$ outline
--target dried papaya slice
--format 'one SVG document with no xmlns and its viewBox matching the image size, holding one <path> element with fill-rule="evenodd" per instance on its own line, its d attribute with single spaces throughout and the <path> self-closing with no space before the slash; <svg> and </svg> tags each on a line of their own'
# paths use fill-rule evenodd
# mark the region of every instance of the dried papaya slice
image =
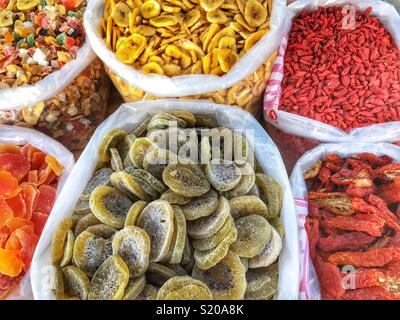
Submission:
<svg viewBox="0 0 400 320">
<path fill-rule="evenodd" d="M 131 279 L 130 279 L 124 293 L 123 300 L 135 300 L 144 289 L 146 285 L 146 277 L 143 275 L 137 278 Z"/>
<path fill-rule="evenodd" d="M 5 198 L 6 199 L 12 198 L 16 196 L 19 193 L 20 189 L 18 181 L 11 173 L 7 171 L 1 170 L 0 173 L 0 196 Z"/>
<path fill-rule="evenodd" d="M 5 154 L 0 154 L 0 170 L 4 170 L 7 171 L 13 175 L 18 181 L 20 180 L 27 175 L 31 167 L 31 165 L 29 161 L 23 156 L 19 154 L 11 153 L 3 153 Z"/>
<path fill-rule="evenodd" d="M 19 252 L 21 250 L 22 246 L 18 237 L 17 236 L 15 231 L 10 234 L 8 239 L 5 245 L 5 249 L 10 250 L 18 251 Z"/>
<path fill-rule="evenodd" d="M 123 260 L 120 256 L 116 255 L 117 256 L 110 256 L 98 269 L 94 275 L 91 281 L 89 292 L 88 300 L 119 300 L 123 298 L 124 293 L 125 289 L 128 284 L 129 280 L 129 270 L 127 266 Z"/>
<path fill-rule="evenodd" d="M 7 227 L 9 228 L 10 232 L 13 232 L 21 227 L 25 225 L 29 225 L 33 227 L 35 227 L 34 226 L 33 222 L 30 221 L 20 217 L 12 217 L 14 218 L 7 219 L 6 224 Z"/>
<path fill-rule="evenodd" d="M 167 256 L 171 243 L 174 231 L 174 212 L 172 206 L 167 201 L 161 200 L 157 200 L 150 203 L 142 212 L 137 222 L 137 226 L 145 230 L 149 236 L 151 241 L 150 260 L 152 262 L 162 261 Z"/>
<path fill-rule="evenodd" d="M 30 144 L 27 144 L 22 147 L 20 147 L 20 151 L 23 156 L 29 161 L 31 161 L 34 153 L 40 151 L 40 150 L 35 147 L 34 146 Z"/>
<path fill-rule="evenodd" d="M 38 193 L 38 192 L 37 188 L 32 185 L 27 183 L 23 183 L 22 185 L 21 183 L 21 193 L 26 205 L 27 211 L 25 218 L 30 219 L 32 215 L 35 205 Z"/>
<path fill-rule="evenodd" d="M 247 258 L 251 258 L 261 253 L 267 243 L 271 240 L 272 228 L 268 221 L 264 217 L 255 214 L 251 215 L 248 215 L 240 218 L 235 221 L 235 226 L 238 232 L 237 240 L 232 244 L 231 249 L 241 257 Z"/>
<path fill-rule="evenodd" d="M 14 217 L 13 211 L 11 209 L 8 205 L 5 199 L 0 196 L 0 228 L 7 225 L 6 224 L 7 220 L 8 220 Z"/>
<path fill-rule="evenodd" d="M 12 153 L 19 154 L 21 153 L 20 148 L 19 146 L 10 144 L 0 144 L 0 154 L 7 153 Z"/>
<path fill-rule="evenodd" d="M 20 254 L 22 259 L 24 263 L 24 271 L 27 272 L 30 266 L 39 238 L 40 237 L 32 233 L 29 233 L 21 229 L 17 229 L 16 231 L 16 235 L 19 240 L 21 244 Z"/>
<path fill-rule="evenodd" d="M 48 218 L 48 215 L 38 212 L 36 212 L 32 214 L 31 220 L 34 226 L 34 233 L 38 235 L 41 235 Z"/>
<path fill-rule="evenodd" d="M 207 217 L 203 217 L 192 221 L 188 221 L 187 225 L 187 229 L 188 233 L 192 238 L 197 239 L 201 239 L 209 237 L 213 235 L 222 227 L 226 220 L 230 215 L 230 209 L 228 200 L 224 197 L 220 197 L 218 205 L 217 210 Z"/>
<path fill-rule="evenodd" d="M 8 205 L 13 212 L 15 217 L 21 217 L 21 218 L 25 217 L 27 213 L 27 209 L 26 204 L 24 200 L 21 192 L 14 197 L 6 200 Z"/>
<path fill-rule="evenodd" d="M 22 271 L 24 264 L 24 263 L 19 253 L 13 250 L 4 249 L 0 248 L 0 274 L 7 275 L 5 276 L 15 277 L 19 275 Z"/>
<path fill-rule="evenodd" d="M 125 261 L 129 269 L 130 277 L 134 278 L 143 275 L 146 271 L 149 263 L 150 249 L 150 238 L 144 230 L 133 226 L 129 226 L 116 233 L 116 234 L 112 242 L 113 255 L 119 255 Z"/>
<path fill-rule="evenodd" d="M 27 182 L 33 184 L 33 185 L 37 185 L 38 181 L 38 170 L 30 170 L 28 174 Z"/>
<path fill-rule="evenodd" d="M 75 266 L 71 266 L 63 267 L 62 271 L 65 287 L 66 292 L 71 296 L 78 297 L 82 300 L 86 300 L 88 297 L 90 284 L 90 280 L 84 272 Z"/>
<path fill-rule="evenodd" d="M 38 211 L 43 213 L 46 214 L 50 214 L 52 208 L 54 204 L 56 197 L 56 191 L 57 190 L 52 187 L 45 185 L 41 185 L 39 188 L 39 193 L 37 197 L 36 206 L 34 210 L 34 211 Z"/>
<path fill-rule="evenodd" d="M 132 204 L 131 200 L 123 194 L 116 189 L 111 187 L 105 186 L 98 186 L 92 193 L 89 201 L 91 210 L 98 219 L 105 224 L 115 228 L 123 228 L 126 216 L 127 215 Z"/>
<path fill-rule="evenodd" d="M 199 268 L 204 270 L 212 268 L 214 266 L 224 258 L 229 250 L 231 245 L 236 241 L 238 235 L 238 231 L 234 227 L 229 233 L 215 248 L 208 250 L 203 251 L 197 250 L 194 251 L 194 257 L 196 264 Z"/>
<path fill-rule="evenodd" d="M 85 188 L 80 197 L 80 199 L 85 200 L 89 200 L 90 196 L 90 195 L 97 186 L 102 185 L 110 185 L 111 183 L 110 178 L 114 171 L 109 168 L 102 168 L 94 173 L 92 177 L 87 184 Z"/>
<path fill-rule="evenodd" d="M 119 143 L 127 134 L 128 133 L 124 130 L 120 129 L 112 129 L 106 134 L 101 143 L 98 152 L 99 157 L 101 161 L 106 162 L 110 161 L 111 159 L 110 148 L 115 147 L 119 144 Z"/>
<path fill-rule="evenodd" d="M 8 233 L 2 232 L 0 232 L 0 248 L 4 248 L 7 241 L 9 237 L 9 233 L 7 232 Z"/>
<path fill-rule="evenodd" d="M 64 168 L 63 167 L 56 158 L 51 155 L 48 154 L 45 158 L 45 161 L 48 165 L 58 177 L 59 176 L 62 174 Z"/>
<path fill-rule="evenodd" d="M 39 151 L 33 154 L 31 162 L 31 170 L 39 170 L 42 166 L 44 162 L 46 157 L 46 153 Z"/>
<path fill-rule="evenodd" d="M 245 270 L 240 258 L 237 254 L 229 250 L 227 254 L 218 264 L 211 268 L 206 270 L 202 270 L 196 266 L 194 267 L 192 277 L 193 277 L 205 283 L 210 289 L 215 300 L 228 300 L 232 299 L 236 300 L 243 299 L 246 288 L 246 283 Z"/>
</svg>

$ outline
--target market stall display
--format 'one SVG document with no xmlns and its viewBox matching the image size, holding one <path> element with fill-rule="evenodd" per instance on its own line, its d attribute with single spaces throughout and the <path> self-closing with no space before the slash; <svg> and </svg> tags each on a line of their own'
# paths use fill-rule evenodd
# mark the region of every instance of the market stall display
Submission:
<svg viewBox="0 0 400 320">
<path fill-rule="evenodd" d="M 248 286 L 247 297 L 253 299 L 271 297 L 276 289 L 276 298 L 296 299 L 298 290 L 298 258 L 295 220 L 287 218 L 295 213 L 283 167 L 275 148 L 253 117 L 239 109 L 200 101 L 160 100 L 121 106 L 97 131 L 75 167 L 74 175 L 81 179 L 71 179 L 67 184 L 62 209 L 52 221 L 52 228 L 41 241 L 33 262 L 32 272 L 35 299 L 60 297 L 60 291 L 42 288 L 43 275 L 38 271 L 56 261 L 55 275 L 68 272 L 68 280 L 79 278 L 82 285 L 78 291 L 65 291 L 71 295 L 106 299 L 127 297 L 133 300 L 145 287 L 144 274 L 148 285 L 146 290 L 160 289 L 160 298 L 189 297 L 189 287 L 199 288 L 198 297 L 210 297 L 210 293 L 215 298 L 244 298 Z M 198 140 L 198 134 L 216 126 L 214 134 L 225 132 L 224 146 L 229 147 L 229 132 L 242 129 L 249 145 L 240 151 L 245 153 L 245 159 L 252 159 L 254 151 L 259 164 L 254 167 L 247 162 L 215 164 L 207 161 L 202 165 L 195 164 L 183 150 L 200 144 L 204 160 L 214 146 L 208 144 L 209 138 Z M 212 285 L 221 281 L 208 276 L 208 272 L 226 269 L 236 280 L 233 288 L 219 291 Z M 168 144 L 169 151 L 162 147 L 163 138 L 178 131 L 179 154 L 171 151 L 174 144 Z M 104 249 L 98 258 L 91 257 L 90 244 Z M 256 234 L 246 233 L 248 223 L 258 230 L 266 230 Z M 179 123 L 179 127 L 166 128 L 173 119 Z M 103 290 L 108 283 L 113 283 L 114 292 Z M 262 160 L 261 153 L 268 156 L 269 162 Z M 113 270 L 114 279 L 109 277 L 107 270 Z M 250 284 L 259 279 L 264 285 Z M 140 264 L 134 269 L 131 260 Z M 131 242 L 137 249 L 128 249 Z M 257 146 L 263 146 L 263 150 L 257 151 Z M 133 259 L 136 251 L 140 258 Z M 254 212 L 247 210 L 252 205 Z M 75 267 L 70 267 L 71 258 Z M 242 249 L 248 245 L 249 251 Z"/>
<path fill-rule="evenodd" d="M 0 299 L 27 299 L 32 298 L 32 292 L 30 287 L 29 270 L 32 259 L 38 240 L 41 235 L 51 211 L 58 192 L 62 187 L 74 163 L 72 155 L 56 141 L 32 130 L 1 125 L 0 130 L 0 276 Z"/>
<path fill-rule="evenodd" d="M 300 299 L 383 300 L 400 300 L 398 288 L 400 281 L 398 274 L 398 255 L 400 223 L 398 215 L 398 179 L 397 170 L 400 157 L 400 148 L 391 144 L 353 143 L 344 144 L 322 144 L 301 157 L 294 168 L 291 181 L 297 207 L 300 232 L 301 270 Z"/>
<path fill-rule="evenodd" d="M 266 81 L 270 75 L 271 64 L 278 46 L 285 2 L 280 0 L 268 1 L 202 1 L 198 3 L 188 1 L 160 2 L 149 0 L 148 1 L 96 2 L 89 3 L 89 8 L 86 13 L 85 24 L 89 39 L 94 50 L 103 61 L 112 80 L 126 102 L 167 97 L 177 97 L 211 99 L 216 102 L 237 105 L 256 115 L 260 114 L 260 104 Z"/>
<path fill-rule="evenodd" d="M 72 150 L 82 149 L 90 137 L 96 125 L 104 119 L 109 87 L 108 80 L 101 64 L 95 57 L 85 39 L 85 32 L 82 24 L 86 1 L 17 1 L 12 0 L 1 3 L 0 23 L 0 123 L 34 127 L 58 139 Z"/>
<path fill-rule="evenodd" d="M 337 142 L 355 139 L 391 142 L 391 133 L 397 133 L 396 127 L 399 120 L 399 102 L 400 92 L 398 71 L 400 64 L 400 17 L 393 7 L 381 1 L 328 1 L 310 0 L 296 2 L 289 6 L 285 30 L 289 34 L 283 40 L 271 80 L 266 91 L 264 107 L 268 131 L 274 139 L 278 141 L 289 170 L 302 153 L 321 142 Z"/>
</svg>

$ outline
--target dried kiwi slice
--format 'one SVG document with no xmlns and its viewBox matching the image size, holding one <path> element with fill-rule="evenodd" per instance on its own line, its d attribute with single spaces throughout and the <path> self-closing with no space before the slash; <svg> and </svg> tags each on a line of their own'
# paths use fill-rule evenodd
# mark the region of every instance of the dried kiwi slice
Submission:
<svg viewBox="0 0 400 320">
<path fill-rule="evenodd" d="M 259 198 L 255 196 L 243 196 L 234 198 L 229 201 L 232 216 L 236 219 L 246 216 L 255 214 L 263 217 L 267 219 L 269 218 L 269 213 L 267 205 Z"/>
<path fill-rule="evenodd" d="M 157 287 L 161 287 L 167 280 L 173 277 L 178 276 L 178 273 L 173 269 L 158 263 L 149 263 L 148 270 L 147 268 L 146 276 L 147 282 Z"/>
<path fill-rule="evenodd" d="M 133 201 L 140 199 L 146 201 L 152 201 L 151 197 L 136 180 L 136 179 L 126 172 L 122 171 L 114 172 L 111 176 L 111 184 L 122 193 L 126 195 L 127 197 Z"/>
<path fill-rule="evenodd" d="M 235 221 L 235 226 L 237 230 L 238 234 L 236 241 L 232 244 L 231 249 L 241 257 L 247 258 L 251 258 L 261 253 L 265 246 L 271 239 L 272 228 L 268 222 L 264 217 L 255 214 L 246 216 L 240 218 Z"/>
<path fill-rule="evenodd" d="M 53 235 L 52 242 L 52 251 L 51 249 L 52 257 L 52 261 L 55 262 L 59 262 L 64 256 L 64 251 L 68 236 L 69 231 L 73 226 L 73 222 L 71 218 L 65 218 L 57 227 Z"/>
<path fill-rule="evenodd" d="M 125 169 L 125 171 L 131 175 L 144 181 L 157 191 L 157 192 L 161 194 L 167 190 L 166 186 L 163 183 L 148 172 L 144 170 L 131 167 Z"/>
<path fill-rule="evenodd" d="M 150 249 L 150 238 L 144 230 L 133 226 L 128 226 L 116 233 L 116 234 L 112 242 L 113 255 L 119 255 L 123 259 L 128 266 L 131 278 L 135 278 L 143 275 L 146 271 L 149 263 Z"/>
<path fill-rule="evenodd" d="M 150 261 L 153 262 L 161 261 L 166 258 L 169 250 L 174 232 L 174 212 L 172 206 L 167 201 L 161 200 L 156 200 L 147 205 L 140 215 L 137 222 L 137 226 L 145 230 L 150 237 L 151 242 Z"/>
<path fill-rule="evenodd" d="M 123 298 L 125 288 L 128 284 L 129 278 L 129 270 L 127 266 L 121 257 L 114 255 L 116 256 L 111 256 L 98 268 L 91 281 L 89 293 L 89 300 L 119 300 Z"/>
<path fill-rule="evenodd" d="M 231 190 L 237 186 L 241 178 L 241 173 L 240 169 L 236 165 L 236 164 L 232 162 L 224 161 L 216 160 L 218 161 L 213 161 L 205 166 L 205 173 L 208 179 L 212 185 L 215 189 L 222 192 Z"/>
<path fill-rule="evenodd" d="M 107 162 L 111 160 L 110 148 L 112 148 L 118 145 L 121 140 L 127 135 L 127 131 L 120 129 L 112 129 L 106 134 L 101 143 L 98 152 L 99 157 L 100 161 Z"/>
<path fill-rule="evenodd" d="M 276 261 L 279 256 L 280 252 L 282 248 L 282 241 L 277 231 L 272 227 L 272 235 L 271 239 L 266 246 L 265 246 L 260 254 L 250 259 L 249 260 L 249 268 L 253 268 L 266 267 L 270 265 Z"/>
<path fill-rule="evenodd" d="M 178 156 L 170 151 L 165 149 L 151 148 L 146 154 L 143 160 L 143 168 L 150 173 L 159 180 L 163 180 L 163 173 L 168 164 L 173 163 L 177 164 L 178 160 Z"/>
<path fill-rule="evenodd" d="M 87 300 L 90 285 L 90 281 L 86 274 L 81 270 L 75 266 L 71 265 L 63 268 L 62 270 L 65 287 L 65 289 L 70 296 L 78 297 L 82 300 Z"/>
<path fill-rule="evenodd" d="M 193 240 L 192 242 L 194 249 L 205 251 L 203 250 L 209 250 L 215 248 L 218 244 L 222 242 L 235 227 L 234 221 L 232 217 L 228 217 L 225 222 L 223 226 L 213 235 L 209 237 L 203 239 Z"/>
<path fill-rule="evenodd" d="M 143 162 L 146 155 L 151 149 L 155 147 L 155 146 L 152 141 L 145 137 L 143 137 L 135 140 L 131 147 L 130 152 L 129 151 L 131 161 L 134 165 L 135 167 L 139 168 L 143 168 Z"/>
<path fill-rule="evenodd" d="M 212 300 L 212 294 L 210 290 L 204 283 L 189 276 L 177 276 L 173 277 L 166 281 L 160 289 L 157 296 L 157 300 Z"/>
<path fill-rule="evenodd" d="M 90 205 L 91 209 L 94 214 L 99 220 L 105 224 L 115 228 L 122 228 L 124 225 L 125 219 L 132 204 L 131 200 L 124 195 L 116 189 L 111 187 L 105 186 L 98 186 L 92 193 L 90 199 Z"/>
<path fill-rule="evenodd" d="M 89 200 L 85 200 L 79 199 L 76 204 L 74 210 L 75 213 L 80 214 L 86 214 L 90 212 Z"/>
<path fill-rule="evenodd" d="M 170 264 L 176 264 L 181 262 L 185 245 L 186 235 L 186 221 L 182 211 L 179 206 L 173 206 L 174 214 L 174 232 L 169 252 L 166 259 Z"/>
<path fill-rule="evenodd" d="M 187 225 L 187 229 L 188 233 L 192 238 L 197 239 L 201 239 L 209 237 L 213 235 L 222 227 L 226 220 L 230 215 L 230 209 L 228 200 L 224 197 L 220 197 L 218 206 L 217 210 L 207 217 L 203 217 L 192 221 L 188 221 Z"/>
<path fill-rule="evenodd" d="M 110 183 L 110 178 L 113 172 L 114 171 L 109 168 L 102 168 L 94 173 L 92 178 L 90 179 L 80 197 L 80 199 L 85 200 L 89 200 L 90 196 L 90 195 L 97 186 L 102 185 L 109 185 Z"/>
<path fill-rule="evenodd" d="M 186 197 L 175 193 L 171 190 L 169 189 L 163 193 L 160 198 L 162 200 L 168 201 L 171 205 L 178 205 L 182 206 L 190 202 L 193 199 L 190 197 Z"/>
<path fill-rule="evenodd" d="M 248 163 L 247 163 L 243 166 L 239 167 L 241 171 L 241 178 L 239 182 L 236 187 L 231 190 L 227 191 L 222 194 L 228 199 L 230 199 L 242 196 L 246 194 L 250 191 L 253 186 L 255 182 L 255 173 L 253 167 Z"/>
<path fill-rule="evenodd" d="M 129 211 L 125 220 L 124 226 L 126 227 L 129 226 L 135 226 L 139 217 L 143 210 L 148 204 L 147 202 L 139 200 L 133 204 L 129 210 Z"/>
<path fill-rule="evenodd" d="M 144 288 L 137 297 L 136 300 L 156 300 L 158 292 L 156 288 L 154 286 L 147 284 L 146 284 Z"/>
<path fill-rule="evenodd" d="M 145 289 L 146 283 L 146 278 L 143 274 L 142 276 L 136 278 L 130 279 L 124 293 L 123 300 L 136 300 L 140 293 Z"/>
<path fill-rule="evenodd" d="M 117 148 L 110 148 L 111 160 L 111 164 L 110 162 L 111 168 L 115 171 L 119 171 L 123 170 L 123 163 L 120 155 Z"/>
<path fill-rule="evenodd" d="M 218 195 L 216 191 L 211 189 L 206 193 L 199 197 L 193 198 L 189 203 L 182 205 L 182 210 L 187 220 L 195 220 L 204 217 L 208 216 L 214 212 L 218 207 Z"/>
<path fill-rule="evenodd" d="M 283 193 L 282 189 L 279 184 L 272 178 L 261 173 L 256 173 L 256 183 L 261 191 L 261 195 L 262 199 L 266 202 L 269 212 L 269 216 L 270 218 L 279 216 L 279 213 L 282 205 Z"/>
<path fill-rule="evenodd" d="M 210 269 L 223 259 L 226 255 L 230 247 L 235 241 L 237 239 L 238 233 L 236 229 L 232 229 L 228 234 L 215 248 L 205 251 L 195 250 L 194 255 L 195 261 L 197 266 L 201 269 Z"/>
<path fill-rule="evenodd" d="M 98 223 L 100 224 L 93 225 L 88 227 L 86 230 L 87 231 L 97 236 L 102 238 L 107 239 L 113 236 L 117 231 L 117 229 L 111 227 L 104 224 Z"/>
<path fill-rule="evenodd" d="M 75 227 L 75 236 L 77 236 L 89 227 L 95 225 L 99 224 L 102 222 L 92 213 L 90 213 L 81 218 L 78 222 Z"/>
<path fill-rule="evenodd" d="M 277 291 L 278 283 L 278 264 L 274 263 L 268 267 L 261 268 L 251 269 L 246 273 L 247 287 L 245 295 L 245 300 L 260 300 L 271 299 Z"/>
<path fill-rule="evenodd" d="M 204 194 L 210 190 L 210 184 L 207 179 L 200 167 L 194 164 L 183 164 L 177 163 L 175 164 L 171 164 L 166 167 L 162 175 L 164 183 L 174 192 L 187 197 L 198 197 Z"/>
<path fill-rule="evenodd" d="M 239 256 L 232 251 L 228 251 L 227 256 L 211 269 L 203 270 L 195 266 L 193 270 L 192 277 L 193 277 L 205 283 L 210 289 L 215 300 L 238 300 L 243 299 L 246 288 L 246 283 L 245 270 Z"/>
<path fill-rule="evenodd" d="M 64 249 L 64 254 L 62 259 L 60 263 L 60 266 L 63 267 L 67 266 L 71 261 L 72 260 L 74 243 L 75 241 L 75 236 L 72 230 L 68 230 L 66 243 Z"/>
</svg>

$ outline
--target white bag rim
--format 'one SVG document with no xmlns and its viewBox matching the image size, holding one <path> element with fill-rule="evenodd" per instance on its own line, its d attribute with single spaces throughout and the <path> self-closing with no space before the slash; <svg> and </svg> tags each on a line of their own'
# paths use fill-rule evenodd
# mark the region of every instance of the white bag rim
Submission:
<svg viewBox="0 0 400 320">
<path fill-rule="evenodd" d="M 156 97 L 172 97 L 187 96 L 217 91 L 226 88 L 230 87 L 236 83 L 241 81 L 256 71 L 276 49 L 279 45 L 279 40 L 283 32 L 284 13 L 286 9 L 286 0 L 273 0 L 273 8 L 270 22 L 271 26 L 271 30 L 246 53 L 233 67 L 226 75 L 220 77 L 213 75 L 191 75 L 170 77 L 150 74 L 145 74 L 119 61 L 115 54 L 106 45 L 104 41 L 98 34 L 98 29 L 104 6 L 103 2 L 99 1 L 89 1 L 85 16 L 84 23 L 87 35 L 93 49 L 97 55 L 109 69 L 125 82 L 131 86 L 138 88 Z M 254 63 L 254 57 L 258 57 L 256 61 L 263 61 L 260 63 Z M 95 20 L 97 23 L 90 23 Z"/>
</svg>

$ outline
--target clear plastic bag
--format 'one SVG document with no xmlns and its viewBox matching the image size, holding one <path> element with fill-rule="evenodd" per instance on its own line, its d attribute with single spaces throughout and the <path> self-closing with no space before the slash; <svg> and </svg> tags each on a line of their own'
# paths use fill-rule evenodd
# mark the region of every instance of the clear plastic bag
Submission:
<svg viewBox="0 0 400 320">
<path fill-rule="evenodd" d="M 233 67 L 228 73 L 223 76 L 196 74 L 171 77 L 151 74 L 145 74 L 119 61 L 115 54 L 108 48 L 98 32 L 100 21 L 103 16 L 104 3 L 100 1 L 91 1 L 85 14 L 85 25 L 87 34 L 93 49 L 104 63 L 111 78 L 126 102 L 131 102 L 149 99 L 180 97 L 202 99 L 212 99 L 215 103 L 235 104 L 256 115 L 260 113 L 262 102 L 262 93 L 270 73 L 271 63 L 275 56 L 275 52 L 278 47 L 282 33 L 282 26 L 286 4 L 285 0 L 273 0 L 272 13 L 270 23 L 270 31 L 247 52 Z"/>
<path fill-rule="evenodd" d="M 282 154 L 289 171 L 302 153 L 311 148 L 317 143 L 324 143 L 352 141 L 357 141 L 361 140 L 371 142 L 397 142 L 395 138 L 400 130 L 399 122 L 391 122 L 383 124 L 377 124 L 345 132 L 333 126 L 311 119 L 283 111 L 278 109 L 282 90 L 281 83 L 282 83 L 284 66 L 284 57 L 288 39 L 287 35 L 290 31 L 293 17 L 299 12 L 305 9 L 314 9 L 319 6 L 343 5 L 349 3 L 351 3 L 361 10 L 371 7 L 372 11 L 371 15 L 377 16 L 384 26 L 392 35 L 398 47 L 400 47 L 400 17 L 394 8 L 390 5 L 381 1 L 367 0 L 356 1 L 336 0 L 299 0 L 288 6 L 286 17 L 284 24 L 284 33 L 277 57 L 274 63 L 269 81 L 268 81 L 264 99 L 264 117 L 267 122 L 267 129 L 269 133 L 280 141 L 285 141 L 279 149 L 287 155 Z"/>
<path fill-rule="evenodd" d="M 309 247 L 307 235 L 304 226 L 305 220 L 308 214 L 307 193 L 307 187 L 303 175 L 305 171 L 313 166 L 318 160 L 323 159 L 326 154 L 333 153 L 343 157 L 348 157 L 357 153 L 366 152 L 372 153 L 379 156 L 388 155 L 393 158 L 395 162 L 400 162 L 400 148 L 394 145 L 386 143 L 372 143 L 350 142 L 335 144 L 322 144 L 304 154 L 297 162 L 290 177 L 290 181 L 296 207 L 299 232 L 300 271 L 300 287 L 299 298 L 306 300 L 317 300 L 321 299 L 321 295 L 318 278 L 309 255 Z"/>
<path fill-rule="evenodd" d="M 49 277 L 49 269 L 51 272 L 51 260 L 50 249 L 52 236 L 56 227 L 64 217 L 71 215 L 81 193 L 95 169 L 98 159 L 98 148 L 106 132 L 113 128 L 122 128 L 128 130 L 133 130 L 147 117 L 163 111 L 176 110 L 184 110 L 212 116 L 217 120 L 220 125 L 230 128 L 253 130 L 255 139 L 249 139 L 261 166 L 266 173 L 278 181 L 282 187 L 284 193 L 281 214 L 281 218 L 285 228 L 285 236 L 279 262 L 279 279 L 277 299 L 297 299 L 299 282 L 297 225 L 293 200 L 287 175 L 279 153 L 275 145 L 255 119 L 247 113 L 239 109 L 224 105 L 219 105 L 204 101 L 159 100 L 124 104 L 98 128 L 76 165 L 71 176 L 61 194 L 60 200 L 56 202 L 54 209 L 57 214 L 51 216 L 46 230 L 39 243 L 33 259 L 31 271 L 33 281 L 34 299 L 54 299 L 54 295 L 48 285 Z"/>
<path fill-rule="evenodd" d="M 18 145 L 31 144 L 37 148 L 55 157 L 63 166 L 64 170 L 58 185 L 57 194 L 57 198 L 60 193 L 74 165 L 74 159 L 72 154 L 63 146 L 58 142 L 47 136 L 41 133 L 31 129 L 5 125 L 0 125 L 0 143 L 5 144 L 14 144 Z M 32 290 L 30 280 L 30 275 L 28 272 L 22 279 L 20 283 L 7 295 L 6 299 L 15 300 L 27 300 L 33 298 Z M 50 218 L 55 211 L 53 209 L 49 216 Z M 48 225 L 47 223 L 43 233 L 43 235 Z"/>
</svg>

